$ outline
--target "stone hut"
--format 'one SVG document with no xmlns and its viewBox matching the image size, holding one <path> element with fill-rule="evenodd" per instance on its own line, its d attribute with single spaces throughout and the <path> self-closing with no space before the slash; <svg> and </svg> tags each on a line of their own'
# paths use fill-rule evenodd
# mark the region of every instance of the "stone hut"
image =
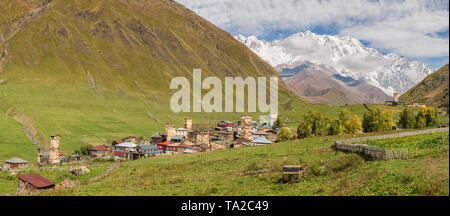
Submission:
<svg viewBox="0 0 450 216">
<path fill-rule="evenodd" d="M 21 175 L 17 175 L 18 181 L 18 189 L 19 193 L 20 191 L 39 190 L 50 189 L 55 187 L 55 183 L 43 177 L 38 174 L 19 174 Z"/>
</svg>

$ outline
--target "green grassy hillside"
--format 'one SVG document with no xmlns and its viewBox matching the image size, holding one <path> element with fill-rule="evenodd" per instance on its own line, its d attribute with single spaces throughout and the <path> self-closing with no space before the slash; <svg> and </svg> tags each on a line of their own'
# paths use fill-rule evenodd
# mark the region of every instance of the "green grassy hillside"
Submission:
<svg viewBox="0 0 450 216">
<path fill-rule="evenodd" d="M 243 113 L 188 113 L 174 114 L 169 107 L 170 96 L 175 92 L 169 89 L 171 78 L 181 75 L 191 79 L 192 69 L 201 67 L 203 77 L 214 75 L 222 79 L 227 76 L 277 76 L 278 72 L 259 58 L 244 45 L 237 41 L 228 33 L 220 29 L 174 1 L 164 0 L 135 1 L 117 0 L 64 1 L 59 0 L 0 1 L 0 147 L 0 161 L 16 156 L 31 161 L 36 161 L 36 142 L 46 147 L 49 135 L 58 134 L 62 136 L 61 149 L 67 154 L 84 144 L 107 144 L 116 139 L 132 135 L 148 137 L 155 132 L 162 131 L 165 123 L 172 123 L 181 128 L 184 117 L 192 117 L 195 124 L 211 124 L 221 119 L 238 120 Z M 342 108 L 312 105 L 290 92 L 281 81 L 279 88 L 280 115 L 287 120 L 298 120 L 309 107 L 335 116 Z M 349 108 L 355 112 L 362 113 L 362 106 L 356 105 Z"/>
<path fill-rule="evenodd" d="M 160 195 L 164 196 L 177 195 L 242 195 L 246 196 L 289 195 L 442 195 L 448 196 L 449 192 L 449 145 L 448 132 L 413 136 L 401 138 L 403 147 L 410 145 L 419 148 L 419 154 L 411 156 L 409 160 L 389 161 L 372 161 L 353 153 L 336 152 L 332 147 L 335 140 L 344 138 L 340 137 L 312 138 L 263 146 L 234 149 L 227 151 L 220 151 L 197 155 L 160 158 L 151 158 L 123 163 L 121 167 L 109 176 L 97 182 L 72 189 L 68 189 L 57 192 L 47 192 L 42 195 Z M 308 167 L 305 177 L 299 184 L 281 184 L 281 167 L 287 164 L 301 164 Z M 267 169 L 270 173 L 248 175 L 246 171 L 253 171 Z M 435 141 L 443 138 L 438 152 Z M 44 175 L 58 179 L 58 177 L 50 173 Z M 395 141 L 397 139 L 387 139 L 379 142 Z"/>
<path fill-rule="evenodd" d="M 444 105 L 449 105 L 449 73 L 448 64 L 432 74 L 428 76 L 421 82 L 401 96 L 400 100 L 406 101 L 408 103 L 416 102 L 430 106 L 437 107 Z"/>
</svg>

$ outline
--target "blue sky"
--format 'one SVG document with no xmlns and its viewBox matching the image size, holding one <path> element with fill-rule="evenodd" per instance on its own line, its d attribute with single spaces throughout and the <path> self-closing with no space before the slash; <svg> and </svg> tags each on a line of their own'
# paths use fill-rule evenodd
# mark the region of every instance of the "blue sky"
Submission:
<svg viewBox="0 0 450 216">
<path fill-rule="evenodd" d="M 449 62 L 449 0 L 444 0 L 177 0 L 201 16 L 234 35 L 241 34 L 248 36 L 256 36 L 260 39 L 268 41 L 284 38 L 295 33 L 309 30 L 317 34 L 340 35 L 347 35 L 361 40 L 366 46 L 375 48 L 384 53 L 393 52 L 406 57 L 410 60 L 414 60 L 424 62 L 437 69 Z"/>
</svg>

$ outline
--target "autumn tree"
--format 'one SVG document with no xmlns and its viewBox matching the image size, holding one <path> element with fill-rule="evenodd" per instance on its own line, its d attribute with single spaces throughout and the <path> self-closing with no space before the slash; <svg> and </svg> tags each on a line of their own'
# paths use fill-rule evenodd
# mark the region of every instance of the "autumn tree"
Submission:
<svg viewBox="0 0 450 216">
<path fill-rule="evenodd" d="M 401 126 L 406 129 L 410 129 L 415 127 L 416 121 L 415 114 L 413 110 L 411 108 L 407 107 L 400 113 L 398 125 Z"/>
<path fill-rule="evenodd" d="M 294 139 L 294 135 L 292 133 L 289 129 L 285 127 L 281 127 L 280 132 L 277 138 L 277 142 L 280 142 Z"/>
</svg>

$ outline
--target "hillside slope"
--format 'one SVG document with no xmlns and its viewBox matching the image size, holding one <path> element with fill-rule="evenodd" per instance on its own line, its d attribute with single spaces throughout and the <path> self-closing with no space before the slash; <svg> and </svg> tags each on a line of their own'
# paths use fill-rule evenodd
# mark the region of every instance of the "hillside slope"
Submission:
<svg viewBox="0 0 450 216">
<path fill-rule="evenodd" d="M 222 79 L 227 76 L 278 76 L 278 72 L 229 34 L 174 1 L 162 0 L 131 1 L 127 0 L 71 1 L 55 0 L 20 0 L 14 1 L 0 1 L 0 146 L 4 149 L 0 153 L 0 160 L 18 157 L 31 161 L 36 161 L 36 149 L 38 145 L 46 146 L 50 135 L 57 134 L 62 136 L 61 145 L 62 151 L 67 154 L 87 143 L 94 145 L 109 144 L 112 140 L 132 135 L 147 137 L 163 129 L 166 122 L 181 128 L 185 117 L 192 117 L 195 124 L 211 124 L 223 119 L 238 120 L 243 113 L 173 113 L 170 109 L 170 96 L 176 91 L 168 89 L 172 77 L 184 76 L 191 80 L 193 68 L 202 68 L 202 78 L 213 75 Z M 289 91 L 281 80 L 279 88 L 279 103 L 280 115 L 287 119 L 298 119 L 309 108 L 336 114 L 340 108 L 312 105 Z M 363 110 L 361 105 L 349 108 L 355 111 Z M 259 118 L 257 112 L 253 118 Z"/>
<path fill-rule="evenodd" d="M 313 103 L 325 104 L 337 106 L 341 106 L 347 104 L 376 103 L 381 103 L 391 98 L 382 91 L 374 86 L 367 83 L 355 80 L 349 77 L 340 76 L 336 71 L 328 67 L 305 63 L 302 67 L 298 67 L 288 70 L 290 76 L 284 79 L 287 86 L 302 97 Z M 286 73 L 286 69 L 283 69 L 281 73 L 282 78 Z"/>
<path fill-rule="evenodd" d="M 400 97 L 400 100 L 406 101 L 408 103 L 416 102 L 430 106 L 436 107 L 440 107 L 444 106 L 448 107 L 449 103 L 449 69 L 447 64 L 437 71 L 428 76 L 422 81 L 408 91 Z"/>
</svg>

